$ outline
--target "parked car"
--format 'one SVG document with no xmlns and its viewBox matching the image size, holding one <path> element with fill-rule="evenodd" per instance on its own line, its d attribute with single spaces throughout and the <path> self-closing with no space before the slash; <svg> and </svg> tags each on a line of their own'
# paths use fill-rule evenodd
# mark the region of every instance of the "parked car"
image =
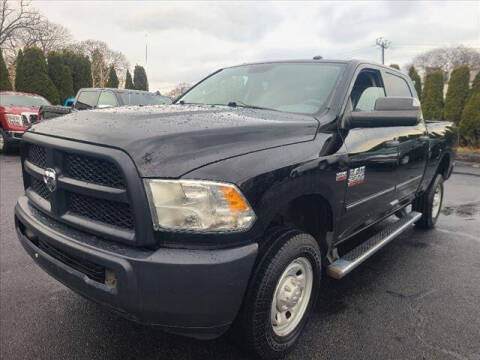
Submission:
<svg viewBox="0 0 480 360">
<path fill-rule="evenodd" d="M 79 110 L 100 109 L 113 107 L 139 105 L 143 106 L 152 105 L 171 104 L 172 102 L 170 98 L 145 91 L 121 89 L 99 88 L 81 88 L 74 99 L 68 99 L 64 106 L 43 106 L 40 110 L 41 118 L 48 119 L 67 114 L 73 111 Z"/>
<path fill-rule="evenodd" d="M 0 91 L 0 153 L 5 153 L 17 147 L 27 127 L 39 120 L 39 106 L 51 104 L 44 98 L 38 95 L 34 94 L 20 92 L 6 91 Z"/>
<path fill-rule="evenodd" d="M 22 155 L 25 195 L 19 198 L 15 210 L 16 229 L 22 246 L 48 273 L 85 297 L 106 305 L 135 321 L 162 326 L 166 331 L 204 339 L 217 338 L 232 326 L 240 344 L 264 359 L 282 356 L 294 346 L 316 302 L 325 274 L 339 280 L 412 225 L 432 229 L 439 217 L 444 191 L 443 182 L 450 177 L 454 161 L 450 122 L 424 122 L 415 88 L 408 76 L 392 68 L 359 61 L 308 60 L 253 63 L 221 69 L 193 86 L 174 105 L 80 112 L 34 125 L 24 136 Z M 358 234 L 374 225 L 378 231 L 360 245 Z M 396 213 L 398 220 L 381 221 Z M 96 101 L 82 101 L 94 107 Z"/>
</svg>

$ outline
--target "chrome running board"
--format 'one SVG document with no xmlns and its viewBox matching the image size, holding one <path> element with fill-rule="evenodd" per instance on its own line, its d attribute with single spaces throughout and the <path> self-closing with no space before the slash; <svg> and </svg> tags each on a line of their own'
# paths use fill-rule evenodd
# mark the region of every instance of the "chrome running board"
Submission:
<svg viewBox="0 0 480 360">
<path fill-rule="evenodd" d="M 387 244 L 416 222 L 422 215 L 421 213 L 412 211 L 394 223 L 390 224 L 378 233 L 350 251 L 342 257 L 336 260 L 328 266 L 327 273 L 332 277 L 336 279 L 341 279 Z"/>
</svg>

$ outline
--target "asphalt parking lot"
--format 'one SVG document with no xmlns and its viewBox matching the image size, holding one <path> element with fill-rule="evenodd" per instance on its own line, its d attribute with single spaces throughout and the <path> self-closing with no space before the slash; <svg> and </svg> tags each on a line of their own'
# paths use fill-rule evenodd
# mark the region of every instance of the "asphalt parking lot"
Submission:
<svg viewBox="0 0 480 360">
<path fill-rule="evenodd" d="M 402 235 L 342 281 L 328 279 L 324 281 L 321 296 L 314 314 L 290 359 L 443 359 L 480 360 L 480 169 L 459 164 L 454 175 L 446 184 L 446 196 L 442 215 L 434 231 L 412 230 Z M 224 337 L 208 343 L 166 334 L 156 329 L 135 324 L 107 311 L 100 306 L 83 299 L 47 275 L 26 254 L 17 240 L 13 224 L 13 210 L 16 199 L 23 191 L 18 156 L 0 156 L 0 359 L 247 359 L 246 355 L 241 352 Z"/>
</svg>

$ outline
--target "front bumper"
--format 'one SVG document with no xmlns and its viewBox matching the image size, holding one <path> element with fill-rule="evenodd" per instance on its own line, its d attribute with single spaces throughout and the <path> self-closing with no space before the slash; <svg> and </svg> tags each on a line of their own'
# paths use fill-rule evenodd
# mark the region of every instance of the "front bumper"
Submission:
<svg viewBox="0 0 480 360">
<path fill-rule="evenodd" d="M 251 244 L 233 249 L 205 250 L 166 249 L 150 250 L 135 248 L 116 243 L 109 242 L 73 229 L 51 219 L 32 206 L 26 197 L 20 197 L 15 208 L 15 225 L 20 242 L 35 262 L 51 275 L 79 294 L 114 309 L 132 320 L 151 325 L 159 325 L 169 332 L 200 338 L 208 339 L 217 337 L 227 330 L 239 310 L 257 254 L 258 244 Z M 115 275 L 115 287 L 110 283 L 92 280 L 79 266 L 69 266 L 77 261 L 91 263 L 106 269 Z M 52 253 L 47 251 L 40 245 L 46 243 L 56 250 Z"/>
<path fill-rule="evenodd" d="M 11 145 L 13 145 L 18 146 L 23 136 L 24 132 L 25 131 L 17 131 L 7 130 L 6 132 L 5 130 L 6 137 L 6 141 Z"/>
</svg>

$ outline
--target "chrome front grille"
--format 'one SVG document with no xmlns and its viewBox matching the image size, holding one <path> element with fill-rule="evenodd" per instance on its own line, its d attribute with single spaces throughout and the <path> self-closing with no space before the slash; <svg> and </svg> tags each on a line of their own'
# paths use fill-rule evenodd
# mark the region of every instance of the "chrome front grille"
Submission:
<svg viewBox="0 0 480 360">
<path fill-rule="evenodd" d="M 23 112 L 25 113 L 21 113 L 21 115 L 23 126 L 27 127 L 37 122 L 38 120 L 38 113 L 33 113 Z"/>
</svg>

